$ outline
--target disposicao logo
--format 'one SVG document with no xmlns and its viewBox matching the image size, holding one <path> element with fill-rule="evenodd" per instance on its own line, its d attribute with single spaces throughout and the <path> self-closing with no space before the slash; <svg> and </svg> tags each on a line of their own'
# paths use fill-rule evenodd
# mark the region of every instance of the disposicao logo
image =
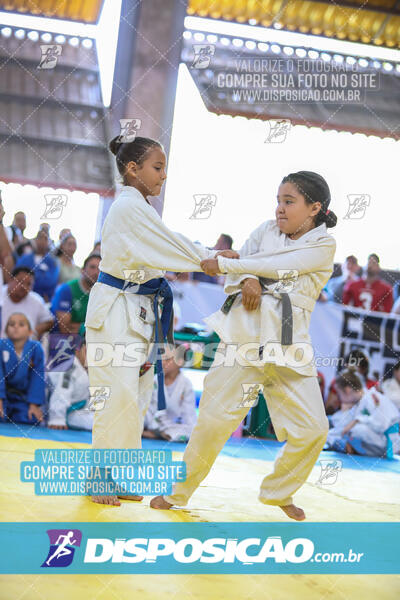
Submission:
<svg viewBox="0 0 400 600">
<path fill-rule="evenodd" d="M 67 567 L 72 563 L 76 547 L 80 547 L 82 539 L 82 532 L 77 529 L 51 529 L 53 530 L 46 530 L 49 537 L 50 547 L 47 557 L 41 566 L 42 567 Z"/>
</svg>

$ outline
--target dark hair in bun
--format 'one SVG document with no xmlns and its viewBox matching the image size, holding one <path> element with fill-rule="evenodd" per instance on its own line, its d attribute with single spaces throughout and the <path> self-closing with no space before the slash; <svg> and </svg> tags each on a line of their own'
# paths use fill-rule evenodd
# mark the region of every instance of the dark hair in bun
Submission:
<svg viewBox="0 0 400 600">
<path fill-rule="evenodd" d="M 317 202 L 321 202 L 321 209 L 315 218 L 315 227 L 325 223 L 327 228 L 336 226 L 337 222 L 337 217 L 335 213 L 328 208 L 331 200 L 330 190 L 328 184 L 322 176 L 314 172 L 306 171 L 301 171 L 292 173 L 283 178 L 282 183 L 291 183 L 295 185 L 300 193 L 303 195 L 307 204 L 311 204 Z"/>
<path fill-rule="evenodd" d="M 121 141 L 121 136 L 117 136 L 110 141 L 109 146 L 110 151 L 116 156 L 116 162 L 118 170 L 121 176 L 124 177 L 127 164 L 131 161 L 137 163 L 140 167 L 149 151 L 155 148 L 159 148 L 162 149 L 162 145 L 157 141 L 150 138 L 137 137 L 131 142 L 125 142 Z"/>
</svg>

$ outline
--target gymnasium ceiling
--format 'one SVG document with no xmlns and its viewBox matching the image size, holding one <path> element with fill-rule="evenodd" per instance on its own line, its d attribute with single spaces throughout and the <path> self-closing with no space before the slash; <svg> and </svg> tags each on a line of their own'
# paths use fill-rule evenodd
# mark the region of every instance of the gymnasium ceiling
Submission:
<svg viewBox="0 0 400 600">
<path fill-rule="evenodd" d="M 395 48 L 400 47 L 400 0 L 188 0 L 188 14 L 198 16 L 237 22 L 277 28 L 345 40 Z M 97 24 L 104 0 L 0 0 L 0 10 L 40 16 L 72 20 Z"/>
<path fill-rule="evenodd" d="M 77 21 L 93 24 L 97 23 L 98 19 L 100 15 L 104 0 L 0 0 L 0 10 L 3 10 L 17 13 L 52 18 Z"/>
<path fill-rule="evenodd" d="M 344 40 L 394 48 L 400 47 L 400 0 L 189 0 L 188 14 L 197 16 L 224 20 L 259 25 Z"/>
</svg>

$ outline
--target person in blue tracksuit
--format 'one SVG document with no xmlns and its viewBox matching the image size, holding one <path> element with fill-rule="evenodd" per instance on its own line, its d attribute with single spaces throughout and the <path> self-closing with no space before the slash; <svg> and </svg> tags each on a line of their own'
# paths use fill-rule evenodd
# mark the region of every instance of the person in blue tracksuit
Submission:
<svg viewBox="0 0 400 600">
<path fill-rule="evenodd" d="M 35 425 L 44 419 L 41 407 L 45 399 L 45 365 L 44 352 L 40 343 L 29 339 L 32 331 L 28 318 L 23 313 L 13 313 L 8 320 L 5 332 L 7 337 L 0 340 L 0 421 L 5 422 L 10 422 Z"/>
<path fill-rule="evenodd" d="M 31 253 L 21 256 L 18 260 L 16 266 L 25 266 L 32 270 L 34 274 L 34 282 L 33 291 L 37 293 L 43 298 L 45 302 L 50 302 L 55 292 L 59 277 L 60 268 L 55 258 L 49 251 L 49 237 L 45 230 L 40 230 L 35 239 L 35 251 Z"/>
</svg>

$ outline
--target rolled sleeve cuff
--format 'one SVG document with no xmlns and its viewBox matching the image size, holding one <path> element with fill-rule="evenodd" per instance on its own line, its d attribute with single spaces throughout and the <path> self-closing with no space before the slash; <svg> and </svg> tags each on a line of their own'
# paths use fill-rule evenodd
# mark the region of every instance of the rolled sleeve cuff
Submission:
<svg viewBox="0 0 400 600">
<path fill-rule="evenodd" d="M 230 294 L 242 291 L 241 290 L 241 284 L 244 280 L 249 279 L 253 279 L 258 280 L 259 278 L 257 276 L 249 274 L 235 275 L 232 274 L 227 276 L 225 283 L 224 289 L 225 293 Z"/>
<path fill-rule="evenodd" d="M 219 256 L 217 257 L 218 265 L 220 273 L 225 274 L 228 272 L 226 266 L 226 262 L 227 260 L 231 260 L 233 259 L 228 259 L 222 256 Z"/>
<path fill-rule="evenodd" d="M 65 426 L 67 425 L 67 421 L 66 416 L 64 418 L 60 416 L 49 416 L 48 425 L 55 426 Z"/>
</svg>

